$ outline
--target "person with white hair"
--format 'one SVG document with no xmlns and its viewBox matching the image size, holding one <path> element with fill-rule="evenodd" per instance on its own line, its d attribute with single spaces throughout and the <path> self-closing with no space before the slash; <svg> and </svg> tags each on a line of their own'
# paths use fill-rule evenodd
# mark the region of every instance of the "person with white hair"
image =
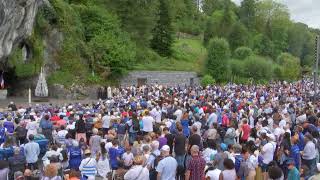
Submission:
<svg viewBox="0 0 320 180">
<path fill-rule="evenodd" d="M 164 145 L 161 149 L 161 152 L 162 160 L 160 160 L 156 168 L 157 174 L 157 179 L 160 180 L 175 180 L 176 175 L 177 163 L 176 159 L 175 159 L 171 156 L 170 155 L 170 148 L 168 145 Z"/>
<path fill-rule="evenodd" d="M 152 141 L 151 146 L 151 153 L 149 157 L 146 162 L 147 167 L 150 171 L 150 169 L 155 169 L 154 164 L 154 162 L 159 155 L 160 157 L 159 145 L 159 141 Z"/>
<path fill-rule="evenodd" d="M 97 134 L 99 133 L 98 129 L 95 128 L 91 131 L 93 132 L 93 136 L 90 137 L 89 146 L 90 144 L 91 150 L 92 155 L 97 155 L 95 154 L 101 150 L 100 145 L 101 140 L 102 142 L 102 137 L 99 135 Z"/>
</svg>

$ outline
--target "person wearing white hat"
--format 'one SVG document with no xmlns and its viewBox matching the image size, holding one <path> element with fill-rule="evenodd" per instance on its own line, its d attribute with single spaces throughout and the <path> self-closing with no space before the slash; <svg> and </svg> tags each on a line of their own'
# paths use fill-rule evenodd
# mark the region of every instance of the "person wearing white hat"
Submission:
<svg viewBox="0 0 320 180">
<path fill-rule="evenodd" d="M 97 168 L 97 161 L 96 159 L 91 157 L 91 153 L 90 149 L 86 149 L 84 152 L 86 158 L 82 160 L 80 165 L 79 168 L 79 169 L 81 172 L 82 177 L 87 178 L 91 177 L 95 177 L 97 173 L 96 166 Z"/>
<path fill-rule="evenodd" d="M 156 168 L 157 173 L 157 179 L 160 180 L 175 180 L 176 174 L 177 165 L 177 161 L 171 156 L 170 155 L 170 148 L 168 145 L 164 145 L 161 149 L 162 160 L 160 160 Z"/>
</svg>

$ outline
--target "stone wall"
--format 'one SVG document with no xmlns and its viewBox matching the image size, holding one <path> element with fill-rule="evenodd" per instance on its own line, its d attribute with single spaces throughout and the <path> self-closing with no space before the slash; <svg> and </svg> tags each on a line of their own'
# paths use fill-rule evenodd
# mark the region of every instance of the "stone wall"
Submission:
<svg viewBox="0 0 320 180">
<path fill-rule="evenodd" d="M 198 85 L 199 83 L 199 78 L 198 78 L 196 73 L 194 72 L 184 72 L 176 71 L 178 72 L 172 71 L 134 71 L 132 72 L 131 72 L 125 77 L 121 80 L 121 86 L 141 85 L 140 83 L 143 83 L 144 80 L 146 80 L 146 84 L 150 85 L 151 84 L 155 84 L 157 83 L 162 85 L 173 86 L 178 86 L 178 85 L 182 86 L 187 85 L 191 85 L 191 84 L 193 80 L 193 85 Z"/>
</svg>

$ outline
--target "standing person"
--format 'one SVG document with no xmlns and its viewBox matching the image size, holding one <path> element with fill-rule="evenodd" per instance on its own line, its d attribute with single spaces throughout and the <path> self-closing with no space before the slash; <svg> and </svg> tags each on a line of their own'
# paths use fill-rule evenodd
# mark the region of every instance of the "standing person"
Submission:
<svg viewBox="0 0 320 180">
<path fill-rule="evenodd" d="M 198 145 L 196 146 L 201 147 L 201 136 L 198 134 L 197 133 L 198 129 L 197 126 L 192 126 L 191 132 L 192 130 L 192 134 L 189 138 L 188 143 L 188 154 L 190 154 L 190 150 L 193 145 Z"/>
<path fill-rule="evenodd" d="M 81 163 L 82 158 L 81 147 L 80 149 L 79 144 L 78 142 L 74 140 L 72 143 L 72 146 L 69 151 L 69 168 L 75 170 L 79 170 L 79 167 Z"/>
<path fill-rule="evenodd" d="M 137 115 L 138 114 L 134 113 L 133 112 L 132 117 L 127 123 L 130 128 L 129 131 L 129 143 L 132 144 L 136 140 L 137 134 L 140 134 L 140 126 L 139 121 L 137 117 Z"/>
<path fill-rule="evenodd" d="M 289 170 L 287 179 L 290 180 L 300 180 L 300 174 L 298 170 L 295 166 L 294 160 L 292 159 L 288 159 L 286 163 L 287 163 L 288 167 Z"/>
<path fill-rule="evenodd" d="M 15 131 L 16 133 L 17 143 L 20 145 L 24 144 L 26 140 L 27 135 L 27 131 L 25 127 L 22 126 L 23 123 L 21 121 L 17 127 L 16 127 Z"/>
<path fill-rule="evenodd" d="M 162 160 L 160 160 L 156 168 L 157 174 L 157 179 L 160 180 L 175 180 L 176 174 L 177 165 L 177 161 L 172 157 L 170 155 L 170 147 L 167 145 L 166 145 L 161 148 Z"/>
<path fill-rule="evenodd" d="M 177 178 L 180 179 L 184 179 L 185 173 L 185 168 L 186 148 L 186 142 L 187 138 L 185 137 L 183 133 L 183 129 L 181 125 L 179 124 L 178 123 L 177 128 L 178 132 L 174 139 L 174 148 L 175 158 L 178 164 L 177 173 Z"/>
<path fill-rule="evenodd" d="M 76 140 L 79 141 L 80 141 L 81 138 L 85 139 L 84 140 L 85 143 L 86 141 L 86 124 L 83 118 L 83 115 L 81 114 L 79 115 L 79 119 L 80 120 L 76 121 L 75 127 L 76 131 Z"/>
<path fill-rule="evenodd" d="M 135 157 L 133 161 L 134 165 L 129 171 L 128 170 L 124 176 L 124 180 L 149 180 L 149 172 L 147 168 L 143 166 L 142 167 L 143 161 L 143 157 L 139 155 Z"/>
<path fill-rule="evenodd" d="M 107 152 L 105 148 L 105 144 L 103 141 L 100 145 L 100 147 L 101 151 L 99 153 L 98 151 L 97 158 L 98 159 L 97 166 L 97 174 L 102 177 L 103 177 L 104 180 L 108 179 L 107 178 L 107 174 L 111 171 L 109 163 L 109 158 L 108 160 Z"/>
<path fill-rule="evenodd" d="M 250 129 L 250 125 L 248 125 L 248 123 L 247 119 L 245 119 L 242 121 L 243 123 L 240 129 L 242 134 L 241 138 L 240 139 L 240 144 L 245 143 L 246 143 L 249 137 L 251 128 Z"/>
<path fill-rule="evenodd" d="M 172 154 L 174 140 L 175 136 L 172 134 L 170 132 L 168 127 L 164 127 L 163 130 L 163 134 L 164 132 L 165 137 L 167 140 L 167 144 L 170 148 L 170 154 Z"/>
<path fill-rule="evenodd" d="M 105 112 L 103 117 L 102 118 L 102 122 L 103 122 L 102 126 L 103 130 L 103 135 L 106 135 L 107 134 L 110 127 L 111 116 L 108 115 L 108 112 Z M 111 110 L 110 114 L 113 115 L 113 113 Z"/>
<path fill-rule="evenodd" d="M 152 141 L 151 146 L 151 153 L 149 157 L 146 162 L 147 168 L 149 169 L 149 173 L 150 179 L 155 179 L 156 177 L 156 167 L 158 162 L 156 162 L 158 158 L 160 155 L 159 146 L 159 142 L 157 141 Z"/>
<path fill-rule="evenodd" d="M 46 166 L 44 172 L 44 176 L 40 179 L 43 180 L 62 180 L 62 177 L 58 175 L 58 169 L 57 165 L 53 164 L 50 164 Z"/>
<path fill-rule="evenodd" d="M 93 136 L 90 137 L 89 145 L 91 148 L 91 152 L 94 157 L 97 153 L 98 152 L 101 150 L 100 145 L 101 140 L 102 140 L 101 136 L 98 135 L 99 132 L 98 129 L 94 128 L 93 131 Z"/>
<path fill-rule="evenodd" d="M 301 151 L 302 159 L 302 164 L 305 164 L 310 170 L 310 175 L 313 175 L 315 173 L 316 163 L 316 149 L 315 145 L 312 140 L 314 140 L 313 139 L 312 135 L 308 134 L 306 134 L 304 139 L 305 143 L 306 143 L 304 148 L 302 152 Z"/>
<path fill-rule="evenodd" d="M 142 128 L 144 134 L 146 134 L 150 132 L 153 132 L 153 127 L 154 119 L 149 115 L 149 111 L 147 110 L 145 111 L 145 115 L 142 119 L 143 126 L 143 130 Z"/>
<path fill-rule="evenodd" d="M 276 148 L 275 137 L 273 134 L 267 134 L 267 137 L 268 143 L 265 144 L 262 148 L 261 152 L 263 160 L 262 162 L 263 162 L 261 167 L 263 174 L 265 180 L 267 179 L 267 175 L 269 163 L 273 160 L 274 152 Z"/>
<path fill-rule="evenodd" d="M 34 142 L 34 135 L 30 134 L 29 137 L 29 141 L 24 147 L 24 154 L 26 158 L 28 168 L 33 170 L 36 169 L 37 169 L 37 165 L 38 157 L 40 153 L 40 148 L 38 143 Z"/>
<path fill-rule="evenodd" d="M 225 159 L 223 163 L 224 165 L 224 169 L 221 173 L 219 177 L 219 180 L 236 180 L 237 178 L 237 177 L 234 164 L 232 160 L 230 159 Z"/>
<path fill-rule="evenodd" d="M 66 127 L 62 125 L 60 128 L 60 129 L 57 133 L 57 138 L 56 142 L 61 145 L 67 144 L 66 143 L 66 136 L 68 133 L 68 131 L 64 128 Z"/>
<path fill-rule="evenodd" d="M 15 148 L 14 151 L 14 155 L 8 159 L 10 170 L 10 177 L 11 179 L 14 175 L 14 172 L 21 171 L 19 172 L 24 172 L 25 170 L 26 159 L 24 155 L 20 153 L 20 148 Z"/>
<path fill-rule="evenodd" d="M 41 119 L 40 123 L 40 127 L 42 130 L 42 134 L 48 139 L 50 143 L 53 143 L 53 138 L 52 134 L 53 126 L 52 121 L 51 123 L 49 115 L 45 115 L 43 119 Z"/>
<path fill-rule="evenodd" d="M 27 137 L 29 137 L 30 134 L 36 135 L 37 133 L 38 128 L 38 124 L 35 120 L 33 116 L 30 116 L 30 120 L 32 120 L 26 124 L 27 133 Z"/>
<path fill-rule="evenodd" d="M 186 176 L 186 180 L 196 180 L 200 179 L 201 180 L 205 178 L 204 170 L 205 168 L 206 163 L 204 159 L 200 156 L 199 157 L 199 152 L 200 152 L 199 148 L 197 145 L 193 145 L 191 148 L 191 154 L 192 158 L 189 162 L 187 166 Z"/>
<path fill-rule="evenodd" d="M 79 168 L 80 172 L 81 170 L 81 175 L 85 178 L 94 178 L 96 176 L 97 172 L 96 167 L 97 167 L 97 163 L 96 159 L 91 157 L 91 151 L 88 149 L 86 149 L 84 153 L 85 155 L 85 159 L 82 160 L 80 165 Z"/>
</svg>

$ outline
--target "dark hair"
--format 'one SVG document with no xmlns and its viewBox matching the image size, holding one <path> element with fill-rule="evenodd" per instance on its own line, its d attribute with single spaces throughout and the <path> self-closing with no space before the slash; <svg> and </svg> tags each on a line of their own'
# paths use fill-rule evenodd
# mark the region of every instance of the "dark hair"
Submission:
<svg viewBox="0 0 320 180">
<path fill-rule="evenodd" d="M 163 130 L 164 131 L 169 131 L 169 128 L 168 127 L 164 127 Z"/>
<path fill-rule="evenodd" d="M 62 124 L 60 127 L 60 130 L 64 130 L 65 128 L 64 124 L 63 126 Z"/>
<path fill-rule="evenodd" d="M 281 178 L 283 174 L 281 168 L 280 168 L 276 166 L 271 166 L 273 167 L 269 167 L 268 174 L 270 179 L 277 179 Z"/>
<path fill-rule="evenodd" d="M 52 150 L 57 151 L 58 148 L 57 145 L 55 145 L 55 144 L 51 146 Z"/>
<path fill-rule="evenodd" d="M 230 159 L 225 159 L 223 163 L 223 164 L 226 170 L 227 169 L 229 170 L 234 169 L 235 165 L 234 167 L 234 162 Z"/>
<path fill-rule="evenodd" d="M 30 141 L 34 140 L 34 135 L 32 134 L 29 135 L 29 139 Z"/>
<path fill-rule="evenodd" d="M 0 169 L 9 168 L 9 163 L 8 162 L 4 160 L 0 160 Z"/>
<path fill-rule="evenodd" d="M 212 149 L 216 149 L 216 144 L 214 140 L 209 140 L 211 139 L 207 140 L 207 144 L 208 148 Z"/>
<path fill-rule="evenodd" d="M 100 145 L 101 150 L 101 154 L 104 160 L 104 158 L 105 158 L 107 154 L 107 150 L 105 148 L 105 142 L 101 142 Z"/>
<path fill-rule="evenodd" d="M 45 120 L 49 120 L 49 118 L 50 118 L 48 114 L 47 113 L 44 117 Z"/>
</svg>

